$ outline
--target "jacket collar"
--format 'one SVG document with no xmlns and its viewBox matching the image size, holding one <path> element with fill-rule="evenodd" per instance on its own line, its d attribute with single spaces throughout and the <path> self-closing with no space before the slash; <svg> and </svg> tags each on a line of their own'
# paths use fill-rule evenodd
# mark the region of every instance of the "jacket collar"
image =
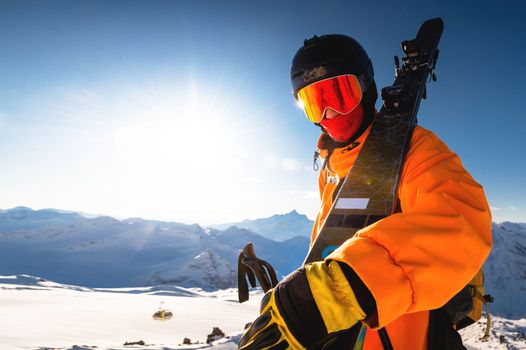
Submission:
<svg viewBox="0 0 526 350">
<path fill-rule="evenodd" d="M 321 134 L 318 140 L 317 146 L 319 155 L 324 161 L 322 170 L 326 170 L 332 173 L 336 173 L 340 177 L 345 177 L 355 160 L 371 130 L 371 124 L 357 139 L 347 146 L 331 149 L 327 145 L 326 139 L 329 135 L 325 134 Z"/>
</svg>

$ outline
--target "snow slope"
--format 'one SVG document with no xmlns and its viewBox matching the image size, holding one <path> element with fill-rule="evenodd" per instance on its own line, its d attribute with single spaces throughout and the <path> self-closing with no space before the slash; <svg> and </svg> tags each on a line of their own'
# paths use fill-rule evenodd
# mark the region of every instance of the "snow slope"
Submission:
<svg viewBox="0 0 526 350">
<path fill-rule="evenodd" d="M 485 342 L 479 340 L 483 336 L 486 325 L 485 322 L 485 317 L 474 325 L 460 331 L 464 343 L 468 349 L 478 350 L 487 349 L 526 349 L 526 318 L 518 319 L 508 319 L 503 317 L 492 315 L 492 324 L 489 341 Z"/>
<path fill-rule="evenodd" d="M 237 303 L 237 291 L 232 289 L 208 293 L 201 290 L 175 287 L 176 293 L 164 295 L 152 292 L 152 288 L 98 290 L 58 284 L 29 276 L 0 276 L 0 349 L 20 350 L 35 349 L 73 349 L 75 344 L 77 349 L 124 349 L 123 343 L 142 340 L 149 345 L 141 349 L 184 349 L 208 347 L 204 344 L 207 334 L 211 333 L 213 327 L 219 327 L 227 334 L 239 335 L 247 321 L 257 317 L 260 294 L 253 295 L 247 303 L 241 304 Z M 172 311 L 174 315 L 172 319 L 158 322 L 151 317 L 157 311 L 160 305 Z M 217 349 L 234 349 L 237 347 L 228 338 L 218 342 Z M 180 346 L 186 336 L 194 342 L 200 341 L 202 345 Z M 167 292 L 175 291 L 168 287 Z"/>
<path fill-rule="evenodd" d="M 211 250 L 206 250 L 195 257 L 191 260 L 181 266 L 176 265 L 171 261 L 164 262 L 155 266 L 156 272 L 152 278 L 153 282 L 157 282 L 160 284 L 175 284 L 197 286 L 214 286 L 221 289 L 232 287 L 232 284 L 235 283 L 237 276 L 237 266 L 231 264 L 224 258 L 216 254 Z"/>
<path fill-rule="evenodd" d="M 490 304 L 491 312 L 505 317 L 520 318 L 526 318 L 526 225 L 506 222 L 498 224 L 493 223 L 493 249 L 487 261 L 484 266 L 487 292 L 495 296 L 495 302 Z"/>
<path fill-rule="evenodd" d="M 261 293 L 253 293 L 250 300 L 243 304 L 237 303 L 237 292 L 233 289 L 210 292 L 167 285 L 151 287 L 96 289 L 61 284 L 26 275 L 22 276 L 0 276 L 0 349 L 19 350 L 35 349 L 44 350 L 121 350 L 130 348 L 156 350 L 206 349 L 221 350 L 234 350 L 245 324 L 257 317 Z M 481 322 L 461 332 L 468 349 L 526 349 L 526 319 L 507 319 L 503 317 L 493 316 L 494 323 L 489 342 L 479 341 L 485 325 Z M 211 346 L 203 343 L 213 327 L 219 327 L 230 337 L 218 340 Z M 174 312 L 172 320 L 156 321 L 151 316 L 160 306 Z M 135 342 L 141 340 L 145 342 L 147 346 L 125 347 L 124 342 Z M 180 345 L 185 337 L 201 344 Z"/>
</svg>

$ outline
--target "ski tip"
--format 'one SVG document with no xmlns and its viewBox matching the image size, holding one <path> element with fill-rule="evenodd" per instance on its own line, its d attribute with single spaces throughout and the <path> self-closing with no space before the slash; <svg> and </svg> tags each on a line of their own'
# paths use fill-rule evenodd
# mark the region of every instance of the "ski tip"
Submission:
<svg viewBox="0 0 526 350">
<path fill-rule="evenodd" d="M 442 34 L 444 26 L 444 23 L 441 17 L 437 17 L 432 19 L 427 20 L 421 25 L 417 34 L 417 39 L 424 40 L 427 38 L 440 38 Z"/>
<path fill-rule="evenodd" d="M 443 29 L 444 25 L 444 22 L 442 18 L 441 17 L 437 17 L 425 21 L 422 26 L 431 26 L 436 28 Z"/>
</svg>

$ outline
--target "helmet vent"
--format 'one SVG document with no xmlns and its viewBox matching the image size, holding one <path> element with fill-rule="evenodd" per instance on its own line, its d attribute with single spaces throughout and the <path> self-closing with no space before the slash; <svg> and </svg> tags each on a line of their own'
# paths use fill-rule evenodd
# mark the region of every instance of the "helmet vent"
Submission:
<svg viewBox="0 0 526 350">
<path fill-rule="evenodd" d="M 304 42 L 304 47 L 306 48 L 315 45 L 319 38 L 317 35 L 314 35 L 313 37 L 309 39 L 305 39 Z"/>
</svg>

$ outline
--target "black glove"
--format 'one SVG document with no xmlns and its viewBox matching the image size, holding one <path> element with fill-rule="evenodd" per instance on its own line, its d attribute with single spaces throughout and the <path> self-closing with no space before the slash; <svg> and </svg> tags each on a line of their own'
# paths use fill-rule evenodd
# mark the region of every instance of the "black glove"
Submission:
<svg viewBox="0 0 526 350">
<path fill-rule="evenodd" d="M 269 290 L 262 300 L 261 304 L 260 315 L 252 324 L 242 337 L 239 343 L 239 349 L 244 350 L 277 349 L 305 349 L 314 347 L 324 344 L 338 332 L 351 328 L 359 321 L 365 318 L 366 314 L 359 303 L 352 288 L 357 289 L 360 294 L 364 294 L 368 305 L 366 309 L 370 309 L 374 302 L 370 293 L 359 279 L 348 266 L 334 261 L 327 261 L 308 264 L 289 275 L 273 289 Z M 357 281 L 349 283 L 349 277 Z"/>
</svg>

